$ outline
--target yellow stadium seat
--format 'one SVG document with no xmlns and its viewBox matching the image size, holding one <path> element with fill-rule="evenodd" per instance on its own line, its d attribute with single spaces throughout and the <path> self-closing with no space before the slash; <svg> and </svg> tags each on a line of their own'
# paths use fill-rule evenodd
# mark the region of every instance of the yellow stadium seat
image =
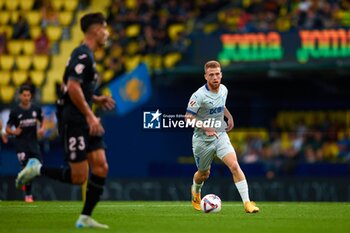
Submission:
<svg viewBox="0 0 350 233">
<path fill-rule="evenodd" d="M 5 1 L 6 0 L 0 0 L 0 8 L 1 10 L 4 5 Z"/>
<path fill-rule="evenodd" d="M 64 9 L 67 11 L 75 11 L 78 5 L 79 1 L 77 0 L 65 0 L 63 4 L 64 5 Z"/>
<path fill-rule="evenodd" d="M 178 37 L 178 35 L 179 33 L 184 31 L 185 30 L 185 26 L 182 24 L 173 24 L 169 26 L 168 31 L 169 38 L 172 40 L 176 40 Z"/>
<path fill-rule="evenodd" d="M 11 39 L 12 38 L 13 30 L 12 26 L 6 25 L 2 25 L 4 26 L 0 26 L 0 33 L 6 32 L 4 33 L 6 33 L 6 37 L 7 39 Z"/>
<path fill-rule="evenodd" d="M 45 77 L 45 73 L 44 71 L 34 70 L 35 71 L 31 71 L 30 74 L 29 74 L 32 81 L 35 86 L 40 87 L 41 87 L 44 81 Z"/>
<path fill-rule="evenodd" d="M 203 29 L 204 33 L 209 34 L 218 29 L 219 25 L 216 23 L 208 23 L 204 25 Z"/>
<path fill-rule="evenodd" d="M 164 67 L 168 69 L 171 68 L 173 68 L 177 62 L 181 60 L 181 54 L 177 52 L 173 53 L 170 53 L 166 55 L 165 54 L 164 61 Z"/>
<path fill-rule="evenodd" d="M 10 17 L 11 15 L 9 11 L 0 11 L 0 25 L 7 25 L 10 20 Z"/>
<path fill-rule="evenodd" d="M 30 55 L 34 54 L 35 50 L 35 44 L 33 40 L 26 40 L 22 42 L 22 45 L 24 54 L 29 55 Z"/>
<path fill-rule="evenodd" d="M 14 61 L 14 56 L 10 55 L 1 55 L 0 58 L 0 66 L 2 70 L 10 70 L 13 68 L 15 61 L 14 63 L 15 59 Z"/>
<path fill-rule="evenodd" d="M 14 87 L 5 85 L 1 85 L 0 88 L 0 100 L 4 103 L 8 103 L 12 102 L 13 99 L 15 94 L 16 89 Z"/>
<path fill-rule="evenodd" d="M 11 76 L 10 71 L 6 70 L 8 71 L 1 71 L 0 69 L 0 85 L 7 85 L 9 83 Z"/>
<path fill-rule="evenodd" d="M 41 103 L 46 104 L 54 103 L 56 101 L 57 97 L 56 98 L 55 83 L 53 82 L 46 82 L 42 89 Z"/>
<path fill-rule="evenodd" d="M 28 78 L 28 72 L 26 71 L 21 70 L 19 71 L 17 70 L 12 72 L 12 79 L 13 83 L 15 86 L 19 86 L 23 84 Z"/>
<path fill-rule="evenodd" d="M 138 42 L 129 42 L 126 47 L 126 51 L 128 55 L 133 55 L 137 53 L 138 53 L 140 45 Z"/>
<path fill-rule="evenodd" d="M 22 48 L 22 44 L 20 40 L 12 40 L 8 42 L 7 47 L 9 53 L 13 55 L 17 55 L 21 53 Z"/>
<path fill-rule="evenodd" d="M 17 69 L 22 70 L 29 70 L 32 64 L 32 56 L 26 55 L 20 55 L 22 56 L 17 56 L 15 60 L 16 60 L 16 65 Z"/>
<path fill-rule="evenodd" d="M 41 33 L 41 29 L 42 30 L 40 26 L 31 26 L 30 29 L 30 35 L 32 39 L 34 39 L 38 37 Z"/>
<path fill-rule="evenodd" d="M 34 2 L 34 0 L 20 0 L 19 5 L 21 10 L 24 11 L 28 11 L 32 9 Z"/>
<path fill-rule="evenodd" d="M 50 41 L 53 42 L 57 41 L 61 38 L 62 34 L 62 28 L 58 26 L 49 26 L 46 28 L 46 32 Z"/>
<path fill-rule="evenodd" d="M 153 58 L 153 68 L 156 69 L 161 69 L 162 67 L 162 56 L 160 55 L 154 55 Z"/>
<path fill-rule="evenodd" d="M 109 69 L 105 71 L 104 72 L 102 76 L 102 82 L 105 83 L 111 80 L 114 76 L 114 71 L 110 69 Z"/>
<path fill-rule="evenodd" d="M 95 51 L 94 56 L 96 61 L 100 61 L 104 59 L 105 57 L 105 52 L 104 48 L 99 48 L 99 49 Z"/>
<path fill-rule="evenodd" d="M 142 59 L 142 62 L 146 64 L 149 69 L 153 69 L 153 67 L 154 55 L 150 54 L 146 54 Z"/>
<path fill-rule="evenodd" d="M 5 5 L 6 9 L 10 11 L 14 11 L 18 8 L 19 4 L 19 0 L 7 0 L 6 2 L 5 0 Z"/>
<path fill-rule="evenodd" d="M 141 57 L 140 55 L 136 55 L 131 57 L 126 57 L 125 60 L 125 67 L 127 72 L 129 72 L 133 70 L 133 69 L 137 67 L 137 66 L 140 62 L 141 61 Z"/>
<path fill-rule="evenodd" d="M 63 70 L 54 70 L 50 69 L 52 70 L 47 71 L 46 76 L 46 82 L 50 82 L 59 83 L 61 84 L 63 80 L 62 78 L 63 74 Z"/>
<path fill-rule="evenodd" d="M 139 24 L 131 24 L 133 25 L 129 25 L 126 29 L 126 36 L 130 38 L 131 37 L 136 37 L 140 34 L 140 30 L 141 28 Z"/>
<path fill-rule="evenodd" d="M 125 4 L 127 8 L 131 10 L 135 10 L 138 5 L 136 0 L 126 0 Z"/>
<path fill-rule="evenodd" d="M 28 11 L 26 15 L 26 20 L 27 18 L 28 23 L 30 26 L 39 25 L 41 21 L 42 17 L 41 18 L 41 13 L 38 11 Z"/>
<path fill-rule="evenodd" d="M 19 11 L 13 11 L 12 10 L 10 19 L 12 24 L 16 24 L 14 23 L 18 22 L 18 20 L 20 13 Z"/>
<path fill-rule="evenodd" d="M 99 74 L 104 72 L 104 66 L 102 64 L 98 63 L 96 63 L 96 67 L 95 65 L 96 70 Z"/>
<path fill-rule="evenodd" d="M 54 10 L 59 11 L 61 10 L 64 4 L 64 1 L 62 0 L 53 0 L 55 1 L 51 1 L 51 4 Z"/>
<path fill-rule="evenodd" d="M 37 55 L 39 56 L 34 56 L 33 59 L 33 65 L 35 70 L 39 70 L 43 71 L 47 69 L 49 64 L 49 56 L 45 55 Z"/>
<path fill-rule="evenodd" d="M 59 16 L 59 21 L 60 25 L 65 27 L 69 26 L 72 22 L 73 18 L 73 12 L 71 11 L 61 11 L 63 12 L 59 12 L 58 18 Z"/>
</svg>

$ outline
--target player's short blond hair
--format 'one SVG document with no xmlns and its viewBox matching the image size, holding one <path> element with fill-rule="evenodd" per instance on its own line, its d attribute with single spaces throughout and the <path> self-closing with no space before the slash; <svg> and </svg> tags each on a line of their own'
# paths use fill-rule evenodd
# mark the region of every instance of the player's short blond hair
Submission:
<svg viewBox="0 0 350 233">
<path fill-rule="evenodd" d="M 204 72 L 208 71 L 207 70 L 207 69 L 212 68 L 219 68 L 221 67 L 219 62 L 214 60 L 213 60 L 206 62 L 204 66 Z"/>
</svg>

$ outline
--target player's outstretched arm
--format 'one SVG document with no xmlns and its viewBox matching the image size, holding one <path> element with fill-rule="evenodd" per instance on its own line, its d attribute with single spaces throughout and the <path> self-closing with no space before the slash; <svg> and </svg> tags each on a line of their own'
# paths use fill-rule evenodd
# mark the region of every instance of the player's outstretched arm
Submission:
<svg viewBox="0 0 350 233">
<path fill-rule="evenodd" d="M 228 131 L 232 130 L 232 129 L 234 126 L 234 121 L 232 116 L 228 109 L 227 109 L 225 105 L 224 110 L 224 116 L 228 119 L 226 131 L 228 132 Z"/>
<path fill-rule="evenodd" d="M 87 122 L 89 126 L 89 131 L 90 135 L 102 135 L 104 134 L 104 130 L 99 120 L 92 111 L 85 99 L 84 95 L 79 82 L 71 79 L 69 79 L 67 83 L 67 88 L 68 94 L 74 104 L 85 117 Z"/>
<path fill-rule="evenodd" d="M 93 102 L 104 109 L 105 110 L 111 110 L 115 108 L 115 103 L 114 99 L 110 96 L 101 95 L 101 96 L 94 95 L 93 98 Z"/>
</svg>

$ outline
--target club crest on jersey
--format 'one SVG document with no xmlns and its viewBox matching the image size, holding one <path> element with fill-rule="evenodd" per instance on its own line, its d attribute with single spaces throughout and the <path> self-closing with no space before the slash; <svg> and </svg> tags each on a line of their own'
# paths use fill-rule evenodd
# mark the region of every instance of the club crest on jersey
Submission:
<svg viewBox="0 0 350 233">
<path fill-rule="evenodd" d="M 33 111 L 32 113 L 32 117 L 34 117 L 34 119 L 37 115 L 36 111 Z"/>
<path fill-rule="evenodd" d="M 83 71 L 85 67 L 86 66 L 80 63 L 76 65 L 75 68 L 74 68 L 77 74 L 82 74 Z"/>
</svg>

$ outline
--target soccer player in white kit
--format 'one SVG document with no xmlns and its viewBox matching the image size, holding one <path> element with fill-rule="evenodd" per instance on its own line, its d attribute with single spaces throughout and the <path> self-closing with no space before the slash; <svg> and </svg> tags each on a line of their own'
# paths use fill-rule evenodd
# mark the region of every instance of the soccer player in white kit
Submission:
<svg viewBox="0 0 350 233">
<path fill-rule="evenodd" d="M 255 213 L 259 212 L 259 208 L 249 198 L 248 185 L 245 176 L 238 163 L 235 151 L 226 132 L 230 131 L 234 125 L 233 117 L 225 106 L 228 91 L 226 87 L 221 84 L 222 75 L 220 63 L 216 61 L 209 61 L 204 65 L 205 76 L 207 83 L 196 91 L 191 97 L 187 107 L 186 116 L 185 114 L 186 121 L 197 122 L 194 132 L 192 140 L 193 153 L 197 168 L 193 178 L 193 184 L 191 188 L 192 198 L 192 205 L 196 210 L 200 210 L 201 193 L 201 189 L 205 180 L 209 178 L 211 164 L 215 156 L 222 160 L 230 170 L 232 174 L 234 183 L 238 190 L 244 204 L 245 211 L 248 213 Z M 224 115 L 227 119 L 227 125 L 224 120 Z M 205 124 L 206 120 L 210 124 Z"/>
</svg>

